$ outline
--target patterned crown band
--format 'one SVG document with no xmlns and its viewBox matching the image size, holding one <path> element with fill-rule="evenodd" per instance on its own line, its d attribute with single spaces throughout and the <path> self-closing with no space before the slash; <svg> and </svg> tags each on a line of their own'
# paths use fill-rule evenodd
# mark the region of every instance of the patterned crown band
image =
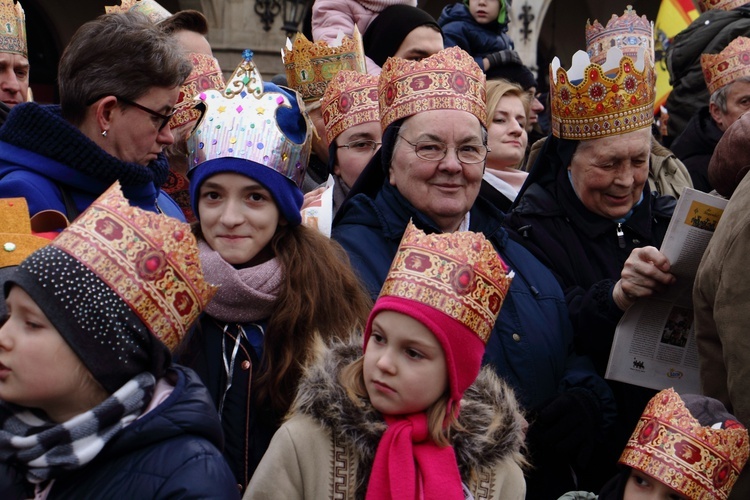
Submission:
<svg viewBox="0 0 750 500">
<path fill-rule="evenodd" d="M 25 22 L 25 13 L 20 3 L 13 0 L 0 0 L 0 52 L 18 54 L 28 58 L 28 52 Z"/>
<path fill-rule="evenodd" d="M 655 97 L 655 77 L 653 64 L 644 55 L 643 49 L 639 49 L 639 57 L 636 63 L 627 56 L 623 57 L 619 48 L 610 48 L 605 65 L 591 64 L 587 53 L 580 51 L 574 54 L 572 68 L 567 71 L 561 68 L 559 58 L 555 58 L 550 66 L 552 131 L 557 138 L 581 140 L 622 134 L 651 126 L 653 120 L 653 105 Z"/>
<path fill-rule="evenodd" d="M 747 3 L 747 0 L 699 0 L 698 5 L 701 13 L 705 12 L 709 10 L 723 10 L 728 11 L 744 5 Z"/>
<path fill-rule="evenodd" d="M 278 111 L 282 108 L 293 108 L 288 96 L 280 92 L 264 92 L 262 78 L 252 59 L 253 53 L 245 49 L 241 62 L 223 90 L 210 90 L 200 93 L 197 98 L 207 107 L 205 113 L 188 140 L 188 167 L 193 168 L 208 160 L 225 157 L 243 158 L 268 167 L 291 179 L 297 186 L 301 186 L 311 149 L 311 126 L 307 126 L 305 138 L 301 143 L 296 143 L 284 134 L 278 123 Z M 298 101 L 297 105 L 300 109 L 304 106 Z"/>
<path fill-rule="evenodd" d="M 174 128 L 197 121 L 203 113 L 196 107 L 197 103 L 195 99 L 200 93 L 214 89 L 222 90 L 225 86 L 222 71 L 217 60 L 212 56 L 200 53 L 189 53 L 188 56 L 193 66 L 191 73 L 181 87 L 174 114 L 169 123 L 170 128 Z"/>
<path fill-rule="evenodd" d="M 172 14 L 154 0 L 122 0 L 121 5 L 105 6 L 105 13 L 122 13 L 130 11 L 139 12 L 145 15 L 152 23 L 156 24 L 170 17 Z"/>
<path fill-rule="evenodd" d="M 481 233 L 459 232 L 426 235 L 410 222 L 406 230 L 380 293 L 379 297 L 392 296 L 420 302 L 437 310 L 458 321 L 474 332 L 486 345 L 511 283 L 513 276 L 490 243 Z"/>
<path fill-rule="evenodd" d="M 331 79 L 341 70 L 349 70 L 361 73 L 366 73 L 364 49 L 359 31 L 355 25 L 353 36 L 340 38 L 339 46 L 329 46 L 326 41 L 311 42 L 301 33 L 297 33 L 292 44 L 287 39 L 287 47 L 281 50 L 287 78 L 288 86 L 298 92 L 306 103 L 322 98 L 326 88 Z"/>
<path fill-rule="evenodd" d="M 716 91 L 742 77 L 750 76 L 750 38 L 742 37 L 737 37 L 730 43 L 719 54 L 701 54 L 701 65 L 709 92 L 712 94 Z"/>
<path fill-rule="evenodd" d="M 645 15 L 639 17 L 632 7 L 628 6 L 623 15 L 619 17 L 613 14 L 605 28 L 597 20 L 592 25 L 587 21 L 585 33 L 587 50 L 591 62 L 600 65 L 604 64 L 608 50 L 613 47 L 618 47 L 624 55 L 636 60 L 638 56 L 638 48 L 643 47 L 652 62 L 654 59 L 653 23 L 648 20 Z"/>
<path fill-rule="evenodd" d="M 475 115 L 483 125 L 486 118 L 486 100 L 485 75 L 471 56 L 458 47 L 450 47 L 419 61 L 412 61 L 399 58 L 389 58 L 384 64 L 379 78 L 378 87 L 381 127 L 383 131 L 393 122 L 420 112 L 441 109 L 465 111 Z"/>
<path fill-rule="evenodd" d="M 139 317 L 150 331 L 171 349 L 177 346 L 201 311 L 214 295 L 216 288 L 204 282 L 196 240 L 188 225 L 173 218 L 132 207 L 123 196 L 119 184 L 115 183 L 50 244 L 72 256 L 86 266 L 114 291 Z"/>
<path fill-rule="evenodd" d="M 666 389 L 654 396 L 646 407 L 620 458 L 620 463 L 661 479 L 668 486 L 689 498 L 703 498 L 726 499 L 748 458 L 748 431 L 738 423 L 736 428 L 716 429 L 702 426 L 691 414 L 678 394 L 671 389 Z"/>
<path fill-rule="evenodd" d="M 327 144 L 331 144 L 337 136 L 347 129 L 363 123 L 372 122 L 379 122 L 378 94 L 377 90 L 378 76 L 366 74 L 346 70 L 338 73 L 330 82 L 321 101 L 322 115 L 324 121 Z"/>
</svg>

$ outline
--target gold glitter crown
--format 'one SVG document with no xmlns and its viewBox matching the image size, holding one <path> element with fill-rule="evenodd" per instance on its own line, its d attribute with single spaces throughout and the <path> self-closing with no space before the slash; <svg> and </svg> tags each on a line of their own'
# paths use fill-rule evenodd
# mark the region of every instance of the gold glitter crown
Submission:
<svg viewBox="0 0 750 500">
<path fill-rule="evenodd" d="M 378 76 L 344 70 L 339 72 L 330 82 L 321 101 L 322 115 L 325 126 L 326 139 L 329 146 L 335 138 L 345 130 L 363 123 L 379 121 L 378 96 Z"/>
<path fill-rule="evenodd" d="M 732 421 L 733 428 L 717 429 L 701 425 L 699 421 L 691 415 L 680 396 L 672 389 L 666 389 L 654 396 L 647 405 L 618 462 L 659 479 L 671 488 L 691 499 L 726 499 L 748 458 L 748 431 L 740 424 Z"/>
<path fill-rule="evenodd" d="M 513 276 L 492 245 L 481 233 L 461 232 L 428 235 L 418 229 L 410 222 L 407 227 L 378 298 L 389 296 L 404 298 L 425 304 L 443 313 L 461 323 L 477 334 L 486 345 L 509 289 Z"/>
<path fill-rule="evenodd" d="M 716 91 L 742 77 L 750 76 L 750 38 L 744 37 L 737 37 L 730 43 L 719 54 L 701 54 L 701 65 L 709 92 L 712 94 Z"/>
<path fill-rule="evenodd" d="M 701 13 L 705 12 L 709 10 L 723 10 L 728 11 L 744 5 L 748 3 L 747 0 L 699 0 L 698 5 Z"/>
<path fill-rule="evenodd" d="M 20 3 L 13 0 L 0 0 L 0 52 L 13 53 L 28 57 L 28 52 L 25 22 L 25 13 Z"/>
<path fill-rule="evenodd" d="M 175 128 L 198 120 L 202 114 L 201 110 L 197 109 L 195 97 L 202 92 L 213 89 L 223 89 L 225 84 L 222 71 L 217 60 L 212 56 L 200 53 L 187 53 L 193 67 L 192 71 L 181 87 L 179 96 L 174 109 L 174 114 L 169 123 L 170 128 Z"/>
<path fill-rule="evenodd" d="M 123 196 L 117 181 L 50 244 L 68 253 L 87 267 L 114 291 L 139 317 L 149 330 L 171 349 L 177 346 L 201 311 L 214 295 L 216 288 L 204 281 L 196 239 L 192 234 L 189 225 L 167 216 L 150 212 L 131 206 Z"/>
<path fill-rule="evenodd" d="M 655 98 L 655 76 L 653 64 L 644 54 L 644 49 L 640 47 L 637 61 L 623 55 L 619 48 L 614 47 L 609 49 L 605 65 L 591 64 L 588 54 L 582 51 L 574 53 L 572 67 L 567 71 L 561 68 L 559 59 L 555 57 L 550 67 L 550 92 L 552 123 L 552 132 L 557 137 L 566 139 L 583 140 L 622 134 L 651 126 L 653 119 L 653 105 Z"/>
<path fill-rule="evenodd" d="M 483 125 L 486 118 L 486 102 L 485 75 L 471 56 L 458 47 L 450 47 L 419 61 L 414 61 L 391 57 L 384 63 L 378 82 L 378 87 L 381 129 L 384 131 L 388 125 L 400 119 L 425 111 L 443 109 L 465 111 L 475 115 Z"/>
<path fill-rule="evenodd" d="M 329 46 L 326 41 L 311 42 L 301 33 L 297 33 L 292 44 L 287 39 L 287 47 L 282 50 L 282 59 L 285 66 L 288 86 L 297 91 L 306 103 L 322 98 L 329 81 L 341 70 L 349 70 L 361 73 L 366 73 L 364 49 L 359 31 L 355 25 L 353 35 L 340 38 L 340 46 Z"/>
<path fill-rule="evenodd" d="M 50 243 L 50 239 L 33 234 L 32 229 L 32 219 L 30 218 L 28 206 L 25 198 L 7 198 L 0 200 L 0 218 L 3 222 L 0 234 L 0 268 L 19 265 L 23 260 L 36 250 L 45 246 Z M 42 216 L 46 212 L 39 212 Z M 62 217 L 64 221 L 64 216 L 57 212 Z M 65 226 L 61 224 L 60 228 Z"/>
<path fill-rule="evenodd" d="M 152 23 L 156 24 L 170 17 L 172 14 L 154 0 L 122 0 L 120 6 L 105 6 L 105 13 L 124 13 L 132 10 L 134 12 L 139 12 L 147 16 Z"/>
<path fill-rule="evenodd" d="M 606 27 L 601 25 L 597 19 L 592 25 L 587 21 L 585 32 L 587 50 L 591 62 L 602 65 L 605 61 L 607 52 L 611 47 L 618 47 L 624 55 L 636 60 L 638 56 L 638 48 L 643 47 L 652 62 L 654 59 L 653 23 L 648 20 L 645 15 L 639 17 L 629 4 L 623 15 L 619 17 L 613 14 Z"/>
</svg>

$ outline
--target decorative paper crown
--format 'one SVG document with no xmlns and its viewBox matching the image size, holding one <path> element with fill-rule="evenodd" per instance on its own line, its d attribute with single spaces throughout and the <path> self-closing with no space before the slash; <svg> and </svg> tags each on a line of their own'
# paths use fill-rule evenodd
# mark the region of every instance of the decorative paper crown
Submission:
<svg viewBox="0 0 750 500">
<path fill-rule="evenodd" d="M 513 276 L 492 246 L 481 233 L 459 232 L 426 235 L 410 222 L 406 229 L 398 250 L 381 290 L 379 298 L 390 296 L 405 298 L 422 303 L 439 311 L 461 323 L 477 334 L 486 345 L 509 288 Z"/>
<path fill-rule="evenodd" d="M 653 23 L 648 20 L 645 15 L 639 17 L 629 4 L 623 15 L 619 17 L 613 14 L 605 28 L 596 19 L 593 25 L 587 21 L 585 33 L 587 50 L 591 62 L 602 65 L 605 61 L 607 52 L 611 47 L 619 47 L 623 54 L 634 60 L 638 58 L 638 50 L 641 46 L 646 50 L 646 54 L 650 56 L 650 60 L 654 62 Z"/>
<path fill-rule="evenodd" d="M 485 75 L 471 56 L 458 47 L 450 47 L 419 61 L 414 61 L 391 57 L 383 65 L 378 84 L 381 128 L 384 132 L 388 125 L 402 118 L 414 115 L 419 112 L 442 109 L 461 110 L 475 115 L 481 123 L 485 123 L 486 115 L 486 102 Z"/>
<path fill-rule="evenodd" d="M 130 11 L 139 12 L 147 16 L 152 23 L 156 24 L 171 16 L 172 14 L 154 0 L 121 0 L 121 6 L 105 6 L 105 13 L 124 13 Z"/>
<path fill-rule="evenodd" d="M 337 136 L 347 129 L 363 123 L 379 121 L 378 96 L 378 79 L 377 75 L 362 74 L 357 72 L 344 70 L 336 74 L 329 84 L 322 99 L 322 116 L 324 120 L 327 144 L 331 144 Z"/>
<path fill-rule="evenodd" d="M 14 0 L 0 0 L 0 52 L 13 53 L 28 57 L 27 38 L 25 24 L 25 13 L 20 3 L 14 2 Z"/>
<path fill-rule="evenodd" d="M 51 239 L 56 233 L 48 234 L 42 233 L 43 237 L 32 232 L 32 220 L 29 216 L 28 206 L 25 198 L 0 199 L 0 218 L 3 222 L 2 232 L 0 234 L 0 268 L 18 265 L 34 251 L 49 244 Z M 46 231 L 53 229 L 63 229 L 67 224 L 64 216 L 59 212 L 49 211 L 42 211 L 34 219 L 46 216 L 50 212 L 54 212 L 58 217 L 52 227 L 40 229 Z M 39 226 L 33 229 L 40 230 Z"/>
<path fill-rule="evenodd" d="M 169 123 L 170 128 L 175 128 L 198 120 L 202 114 L 200 110 L 196 108 L 197 103 L 194 98 L 202 92 L 214 89 L 223 89 L 225 84 L 222 71 L 217 60 L 212 56 L 200 53 L 189 53 L 188 56 L 193 66 L 191 73 L 181 87 L 180 92 L 175 108 L 175 112 Z"/>
<path fill-rule="evenodd" d="M 702 426 L 691 414 L 678 394 L 673 389 L 666 389 L 654 396 L 646 407 L 618 462 L 663 480 L 666 485 L 691 499 L 726 499 L 748 458 L 748 431 L 743 427 L 718 429 Z"/>
<path fill-rule="evenodd" d="M 360 34 L 355 25 L 353 36 L 342 37 L 340 46 L 333 47 L 328 45 L 326 41 L 311 42 L 301 33 L 297 33 L 292 44 L 287 39 L 287 47 L 282 50 L 282 58 L 286 71 L 288 86 L 296 90 L 306 103 L 322 98 L 329 81 L 341 70 L 350 70 L 362 73 L 366 72 L 364 51 Z"/>
<path fill-rule="evenodd" d="M 618 47 L 609 48 L 605 65 L 591 64 L 587 53 L 579 51 L 574 54 L 571 69 L 567 71 L 561 68 L 559 59 L 555 57 L 550 67 L 550 91 L 552 122 L 552 132 L 557 138 L 583 140 L 622 134 L 650 126 L 653 121 L 653 105 L 655 97 L 655 74 L 652 62 L 645 57 L 643 48 L 639 48 L 639 57 L 635 63 L 630 57 L 624 56 Z"/>
<path fill-rule="evenodd" d="M 742 77 L 750 76 L 750 38 L 742 37 L 737 37 L 730 43 L 719 54 L 701 54 L 701 65 L 709 92 L 712 94 L 716 91 Z"/>
<path fill-rule="evenodd" d="M 69 254 L 86 266 L 113 290 L 139 317 L 149 330 L 155 334 L 170 349 L 176 347 L 200 312 L 213 296 L 217 288 L 204 282 L 196 240 L 188 225 L 173 218 L 132 207 L 123 196 L 117 181 L 50 244 Z"/>
<path fill-rule="evenodd" d="M 205 103 L 207 110 L 188 141 L 188 159 L 190 168 L 194 168 L 205 161 L 217 158 L 230 157 L 246 159 L 266 166 L 289 178 L 299 187 L 303 179 L 311 149 L 311 126 L 307 127 L 305 139 L 302 143 L 296 143 L 286 136 L 277 123 L 280 108 L 292 108 L 287 96 L 279 92 L 264 92 L 262 77 L 252 60 L 253 52 L 245 49 L 243 59 L 222 91 L 210 90 L 200 93 L 197 98 Z M 303 105 L 298 101 L 300 109 Z"/>
<path fill-rule="evenodd" d="M 744 5 L 749 2 L 746 0 L 699 0 L 698 4 L 700 9 L 701 13 L 705 12 L 709 10 L 723 10 L 728 11 Z"/>
</svg>

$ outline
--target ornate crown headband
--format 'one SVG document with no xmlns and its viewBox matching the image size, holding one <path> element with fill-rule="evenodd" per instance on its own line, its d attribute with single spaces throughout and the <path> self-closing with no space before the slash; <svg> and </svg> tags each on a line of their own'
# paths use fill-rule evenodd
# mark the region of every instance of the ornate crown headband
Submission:
<svg viewBox="0 0 750 500">
<path fill-rule="evenodd" d="M 212 56 L 200 53 L 189 53 L 188 55 L 193 67 L 192 71 L 181 87 L 178 99 L 174 109 L 174 114 L 169 123 L 170 128 L 175 128 L 198 120 L 202 114 L 201 110 L 196 108 L 197 103 L 195 97 L 205 91 L 215 89 L 223 89 L 225 84 L 222 71 L 217 60 Z"/>
<path fill-rule="evenodd" d="M 287 46 L 281 50 L 282 58 L 286 71 L 288 86 L 296 90 L 306 103 L 322 98 L 329 81 L 341 70 L 349 70 L 361 73 L 366 73 L 365 58 L 361 37 L 357 27 L 355 26 L 353 35 L 344 37 L 340 32 L 339 39 L 341 44 L 337 46 L 329 46 L 326 41 L 311 42 L 301 33 L 297 33 L 292 44 L 288 39 Z"/>
<path fill-rule="evenodd" d="M 404 298 L 425 304 L 443 313 L 461 323 L 477 334 L 486 345 L 511 283 L 513 276 L 492 246 L 481 233 L 459 232 L 426 235 L 410 222 L 406 230 L 378 298 L 389 296 Z"/>
<path fill-rule="evenodd" d="M 605 63 L 607 51 L 613 47 L 618 47 L 624 55 L 636 60 L 638 56 L 638 48 L 643 47 L 652 62 L 654 59 L 653 23 L 648 20 L 645 15 L 639 17 L 629 4 L 621 17 L 613 14 L 604 28 L 596 19 L 592 25 L 587 21 L 585 33 L 587 50 L 591 63 L 601 64 Z"/>
<path fill-rule="evenodd" d="M 134 12 L 139 12 L 147 16 L 152 23 L 156 24 L 170 17 L 172 14 L 154 0 L 121 0 L 121 5 L 105 6 L 105 13 L 124 13 L 132 10 Z"/>
<path fill-rule="evenodd" d="M 265 93 L 260 73 L 252 60 L 253 52 L 245 49 L 241 62 L 223 90 L 209 90 L 198 94 L 197 99 L 204 103 L 206 111 L 188 140 L 188 164 L 191 169 L 208 160 L 226 157 L 246 159 L 273 169 L 294 182 L 297 186 L 301 186 L 311 149 L 311 126 L 307 126 L 305 138 L 301 143 L 296 143 L 285 135 L 278 122 L 279 118 L 278 112 L 283 108 L 292 108 L 292 103 L 284 93 L 270 91 Z M 302 110 L 302 103 L 298 100 L 296 104 Z"/>
<path fill-rule="evenodd" d="M 25 13 L 20 3 L 13 0 L 0 0 L 0 52 L 13 53 L 28 57 L 28 52 L 26 31 L 25 24 Z"/>
<path fill-rule="evenodd" d="M 743 427 L 719 429 L 703 426 L 691 414 L 678 394 L 673 389 L 666 389 L 653 397 L 646 407 L 618 462 L 658 478 L 669 474 L 669 486 L 690 498 L 707 498 L 726 499 L 748 458 L 748 431 Z"/>
<path fill-rule="evenodd" d="M 391 57 L 384 63 L 378 82 L 378 87 L 381 127 L 383 131 L 393 122 L 420 112 L 432 110 L 445 109 L 466 111 L 476 116 L 483 125 L 486 120 L 486 102 L 485 75 L 471 56 L 458 47 L 450 47 L 419 61 L 414 61 Z"/>
<path fill-rule="evenodd" d="M 701 13 L 705 12 L 709 10 L 723 10 L 728 11 L 744 5 L 747 3 L 747 0 L 699 0 L 698 5 Z"/>
<path fill-rule="evenodd" d="M 719 54 L 701 54 L 701 65 L 709 92 L 712 94 L 716 91 L 742 77 L 750 76 L 750 38 L 744 37 L 737 37 L 730 43 Z"/>
<path fill-rule="evenodd" d="M 377 89 L 378 79 L 376 75 L 363 74 L 352 71 L 343 70 L 336 74 L 329 84 L 321 101 L 322 115 L 324 121 L 327 144 L 331 144 L 337 136 L 347 129 L 360 124 L 370 122 L 379 122 L 378 95 Z"/>
<path fill-rule="evenodd" d="M 550 67 L 550 91 L 552 122 L 552 131 L 555 136 L 564 139 L 583 140 L 622 134 L 650 126 L 653 121 L 653 105 L 655 97 L 655 76 L 653 64 L 645 57 L 643 48 L 639 48 L 639 57 L 635 63 L 630 57 L 624 56 L 618 47 L 609 48 L 605 65 L 592 64 L 587 53 L 579 51 L 574 54 L 572 67 L 567 71 L 561 68 L 559 58 L 555 57 Z"/>
</svg>

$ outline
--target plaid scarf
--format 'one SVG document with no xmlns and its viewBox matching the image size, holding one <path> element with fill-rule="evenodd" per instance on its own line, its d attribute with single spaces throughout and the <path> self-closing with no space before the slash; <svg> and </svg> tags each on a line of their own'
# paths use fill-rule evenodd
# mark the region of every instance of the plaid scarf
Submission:
<svg viewBox="0 0 750 500">
<path fill-rule="evenodd" d="M 0 401 L 0 461 L 25 471 L 27 480 L 33 484 L 38 484 L 58 476 L 65 471 L 81 468 L 94 459 L 107 443 L 122 429 L 137 419 L 148 404 L 154 392 L 155 379 L 152 374 L 145 372 L 134 377 L 99 405 L 62 423 L 51 422 L 43 412 Z"/>
</svg>

